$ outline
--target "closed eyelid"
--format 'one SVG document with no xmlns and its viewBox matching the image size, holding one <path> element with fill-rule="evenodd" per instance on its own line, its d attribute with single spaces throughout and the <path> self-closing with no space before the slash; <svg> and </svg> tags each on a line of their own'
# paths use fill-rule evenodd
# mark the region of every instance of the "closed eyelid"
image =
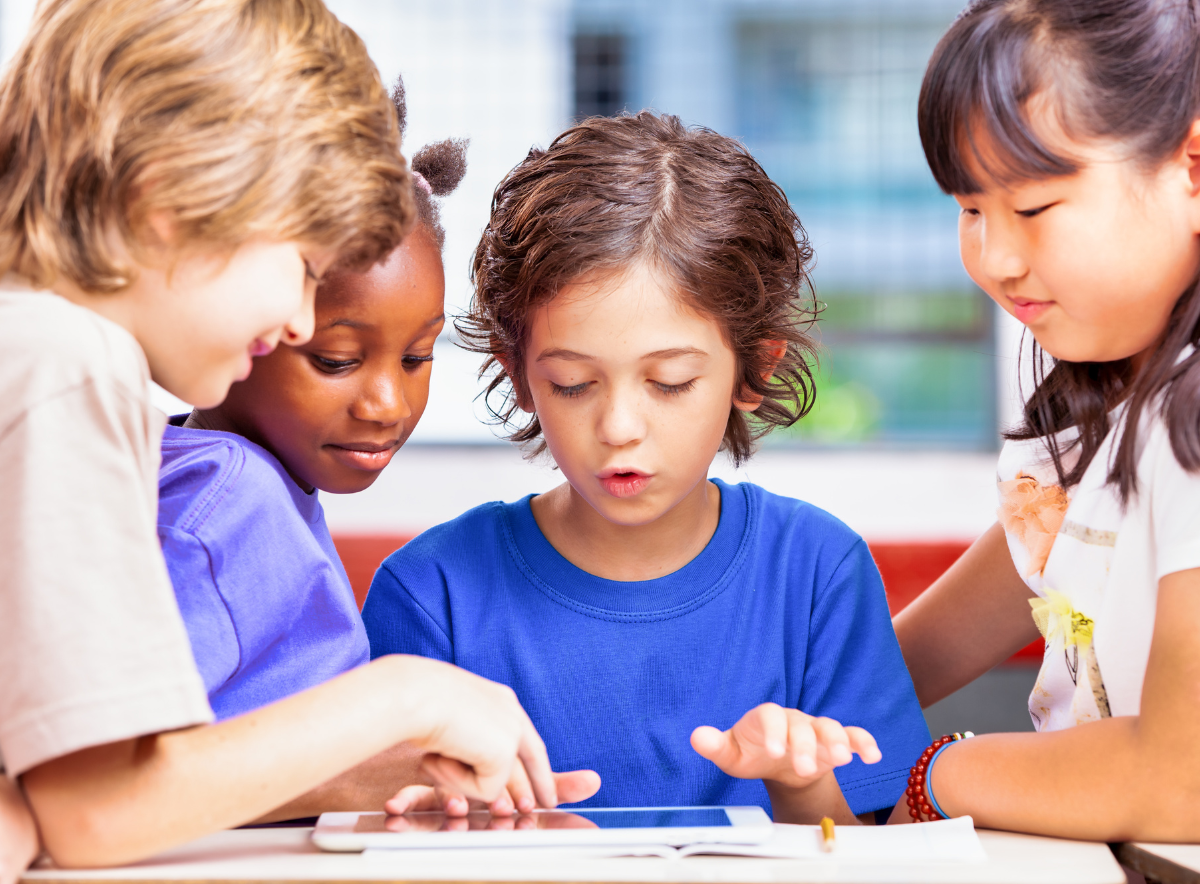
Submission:
<svg viewBox="0 0 1200 884">
<path fill-rule="evenodd" d="M 1018 215 L 1028 218 L 1035 217 L 1050 208 L 1058 204 L 1058 201 L 1053 202 L 1027 209 L 1020 210 L 1015 210 Z"/>
</svg>

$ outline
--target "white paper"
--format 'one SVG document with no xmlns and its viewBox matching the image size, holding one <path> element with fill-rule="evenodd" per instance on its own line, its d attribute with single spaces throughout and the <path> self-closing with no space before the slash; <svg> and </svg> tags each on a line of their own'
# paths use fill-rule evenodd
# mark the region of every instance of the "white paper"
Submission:
<svg viewBox="0 0 1200 884">
<path fill-rule="evenodd" d="M 363 856 L 377 861 L 394 861 L 401 852 L 413 859 L 452 859 L 456 861 L 509 862 L 606 858 L 628 856 L 655 856 L 667 858 L 683 858 L 694 855 L 719 855 L 787 859 L 833 861 L 858 864 L 871 863 L 984 862 L 987 858 L 969 816 L 927 823 L 886 826 L 837 826 L 834 848 L 831 853 L 823 851 L 821 831 L 818 826 L 775 824 L 773 837 L 759 845 L 698 844 L 677 849 L 664 845 L 573 847 L 537 847 L 440 849 L 408 848 L 404 849 L 368 848 Z"/>
</svg>

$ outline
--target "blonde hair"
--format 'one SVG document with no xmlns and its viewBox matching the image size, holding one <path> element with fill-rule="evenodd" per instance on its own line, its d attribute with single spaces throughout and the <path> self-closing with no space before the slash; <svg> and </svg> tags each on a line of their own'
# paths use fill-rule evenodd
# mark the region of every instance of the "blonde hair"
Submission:
<svg viewBox="0 0 1200 884">
<path fill-rule="evenodd" d="M 315 0 L 41 0 L 30 32 L 0 82 L 0 273 L 13 271 L 49 288 L 60 275 L 89 292 L 113 292 L 128 286 L 135 272 L 126 255 L 141 256 L 148 241 L 147 218 L 163 212 L 172 221 L 173 247 L 231 250 L 251 238 L 302 242 L 334 251 L 345 266 L 364 267 L 396 247 L 414 217 L 410 177 L 401 155 L 394 107 L 359 37 Z"/>
</svg>

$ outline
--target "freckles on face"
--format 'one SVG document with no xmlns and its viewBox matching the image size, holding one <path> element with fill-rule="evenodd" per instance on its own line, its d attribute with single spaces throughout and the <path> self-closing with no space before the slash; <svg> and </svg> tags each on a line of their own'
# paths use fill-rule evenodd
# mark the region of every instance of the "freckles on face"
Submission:
<svg viewBox="0 0 1200 884">
<path fill-rule="evenodd" d="M 572 284 L 533 315 L 525 352 L 525 372 L 531 398 L 551 454 L 575 491 L 607 519 L 623 524 L 645 524 L 663 515 L 706 479 L 708 468 L 722 441 L 732 405 L 736 361 L 716 322 L 682 305 L 672 286 L 641 264 L 621 274 Z"/>
<path fill-rule="evenodd" d="M 434 343 L 443 326 L 444 279 L 439 249 L 420 227 L 382 262 L 363 273 L 335 272 L 324 281 L 316 299 L 316 333 L 304 346 L 284 346 L 256 361 L 249 380 L 236 385 L 220 411 L 244 435 L 272 451 L 302 488 L 350 494 L 370 486 L 416 426 L 426 406 Z"/>
</svg>

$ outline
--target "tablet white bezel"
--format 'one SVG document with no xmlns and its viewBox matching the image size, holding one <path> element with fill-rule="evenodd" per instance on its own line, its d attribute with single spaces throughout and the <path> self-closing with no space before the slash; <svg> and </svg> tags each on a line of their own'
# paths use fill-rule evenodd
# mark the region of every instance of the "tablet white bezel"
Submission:
<svg viewBox="0 0 1200 884">
<path fill-rule="evenodd" d="M 360 852 L 368 848 L 404 849 L 435 848 L 569 846 L 618 845 L 663 845 L 678 847 L 693 844 L 757 844 L 766 841 L 773 833 L 772 822 L 760 806 L 736 807 L 580 808 L 587 811 L 648 811 L 714 809 L 726 811 L 730 826 L 696 827 L 476 830 L 457 832 L 356 832 L 360 817 L 385 817 L 384 813 L 339 812 L 322 814 L 312 834 L 313 843 L 322 850 L 340 852 Z M 573 808 L 562 808 L 557 812 L 571 812 Z"/>
</svg>

